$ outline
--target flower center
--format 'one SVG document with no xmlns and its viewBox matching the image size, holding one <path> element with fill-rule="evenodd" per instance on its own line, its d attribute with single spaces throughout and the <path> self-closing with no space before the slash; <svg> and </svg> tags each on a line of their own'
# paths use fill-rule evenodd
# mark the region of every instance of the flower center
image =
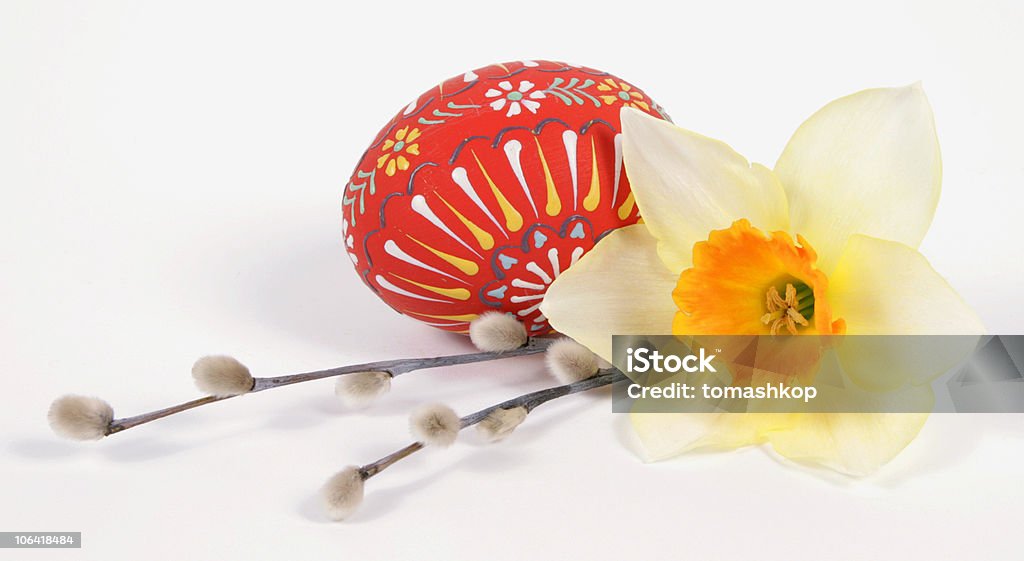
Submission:
<svg viewBox="0 0 1024 561">
<path fill-rule="evenodd" d="M 845 324 L 841 319 L 833 322 L 827 297 L 828 281 L 826 275 L 815 267 L 817 256 L 812 247 L 800 235 L 795 242 L 786 232 L 775 232 L 768 235 L 751 226 L 748 220 L 739 220 L 726 229 L 713 231 L 707 240 L 694 245 L 692 267 L 681 273 L 673 297 L 679 310 L 673 323 L 673 334 L 706 335 L 750 335 L 811 334 L 830 335 L 845 331 Z"/>
<path fill-rule="evenodd" d="M 629 100 L 630 98 L 629 94 L 625 91 L 621 91 L 617 94 L 620 99 L 625 100 Z"/>
<path fill-rule="evenodd" d="M 512 101 L 517 101 L 522 100 L 523 96 L 522 92 L 515 91 L 508 93 L 507 98 Z"/>
<path fill-rule="evenodd" d="M 402 150 L 403 149 L 405 145 L 404 141 L 400 140 L 395 143 L 393 150 L 394 152 L 398 152 Z"/>
<path fill-rule="evenodd" d="M 767 311 L 761 318 L 761 322 L 765 325 L 770 326 L 770 335 L 777 335 L 784 325 L 792 335 L 798 334 L 797 325 L 807 327 L 809 324 L 808 319 L 813 318 L 814 304 L 813 289 L 802 283 L 797 282 L 800 288 L 795 287 L 792 283 L 785 283 L 785 298 L 782 297 L 775 285 L 768 288 L 766 295 L 766 307 Z"/>
</svg>

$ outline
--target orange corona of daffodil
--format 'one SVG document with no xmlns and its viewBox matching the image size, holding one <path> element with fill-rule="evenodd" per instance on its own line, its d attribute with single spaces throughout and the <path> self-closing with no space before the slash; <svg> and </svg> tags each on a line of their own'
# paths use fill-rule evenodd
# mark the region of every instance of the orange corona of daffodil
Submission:
<svg viewBox="0 0 1024 561">
<path fill-rule="evenodd" d="M 973 312 L 916 249 L 931 223 L 941 187 L 941 160 L 931 108 L 919 84 L 906 87 L 868 90 L 829 103 L 799 127 L 772 170 L 746 160 L 727 145 L 627 108 L 622 113 L 624 162 L 644 223 L 616 230 L 555 281 L 541 306 L 553 327 L 611 361 L 612 334 L 751 335 L 856 334 L 873 335 L 981 334 L 984 327 Z M 768 442 L 782 456 L 852 474 L 868 474 L 898 454 L 917 434 L 928 416 L 923 413 L 817 413 L 753 414 L 633 413 L 632 423 L 650 459 L 659 459 L 697 448 L 731 448 Z M 858 386 L 922 392 L 922 401 L 932 397 L 918 373 L 886 373 L 883 380 L 875 369 L 856 380 Z M 852 377 L 858 370 L 855 351 L 838 355 Z"/>
</svg>

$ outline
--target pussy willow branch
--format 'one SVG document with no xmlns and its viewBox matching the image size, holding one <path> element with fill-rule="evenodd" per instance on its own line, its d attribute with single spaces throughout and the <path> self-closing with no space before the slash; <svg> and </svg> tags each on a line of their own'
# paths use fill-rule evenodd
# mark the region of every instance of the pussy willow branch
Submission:
<svg viewBox="0 0 1024 561">
<path fill-rule="evenodd" d="M 386 371 L 393 377 L 419 370 L 489 361 L 536 354 L 544 352 L 555 339 L 543 338 L 530 338 L 526 344 L 513 350 L 498 353 L 492 352 L 482 352 L 436 357 L 386 360 L 276 377 L 254 378 L 253 386 L 248 393 L 253 393 L 311 381 L 368 371 Z M 208 396 L 155 411 L 113 420 L 106 431 L 106 436 L 191 409 L 238 396 L 231 396 Z"/>
<path fill-rule="evenodd" d="M 615 368 L 602 369 L 592 377 L 571 384 L 548 388 L 525 394 L 488 407 L 467 415 L 460 419 L 461 430 L 479 423 L 494 411 L 500 409 L 510 409 L 518 407 L 524 407 L 528 413 L 540 405 L 561 397 L 591 390 L 616 383 L 627 379 L 625 375 Z M 365 481 L 397 462 L 426 447 L 422 442 L 415 442 L 374 462 L 365 465 L 359 468 L 359 473 Z"/>
</svg>

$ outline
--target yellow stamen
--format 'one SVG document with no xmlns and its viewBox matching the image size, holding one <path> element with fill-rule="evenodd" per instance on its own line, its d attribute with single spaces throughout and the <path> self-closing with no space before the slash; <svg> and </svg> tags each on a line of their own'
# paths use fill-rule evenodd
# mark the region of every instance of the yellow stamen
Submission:
<svg viewBox="0 0 1024 561">
<path fill-rule="evenodd" d="M 800 306 L 800 299 L 797 294 L 797 290 L 792 283 L 787 283 L 785 300 L 781 297 L 775 286 L 771 286 L 766 293 L 766 304 L 768 312 L 761 317 L 762 324 L 770 325 L 770 335 L 778 335 L 780 329 L 784 325 L 791 334 L 797 335 L 797 325 L 808 326 L 809 322 L 798 310 Z"/>
</svg>

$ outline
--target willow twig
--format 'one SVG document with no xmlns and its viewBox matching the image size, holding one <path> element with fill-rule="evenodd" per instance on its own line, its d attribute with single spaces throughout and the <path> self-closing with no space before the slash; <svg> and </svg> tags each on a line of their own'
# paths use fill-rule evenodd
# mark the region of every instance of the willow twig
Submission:
<svg viewBox="0 0 1024 561">
<path fill-rule="evenodd" d="M 521 407 L 528 413 L 537 407 L 558 398 L 603 387 L 627 379 L 625 375 L 615 368 L 599 370 L 596 375 L 574 383 L 544 389 L 522 395 L 488 407 L 462 417 L 460 421 L 461 426 L 460 430 L 478 424 L 494 412 L 501 409 L 510 409 Z M 408 445 L 382 458 L 358 468 L 359 474 L 364 481 L 369 479 L 401 460 L 424 448 L 425 444 L 420 441 Z"/>
<path fill-rule="evenodd" d="M 544 352 L 553 340 L 545 338 L 530 338 L 526 344 L 521 347 L 503 352 L 481 352 L 435 357 L 385 360 L 275 377 L 254 378 L 251 389 L 239 395 L 264 391 L 301 383 L 370 371 L 386 372 L 394 377 L 420 370 L 482 362 L 536 354 Z M 202 406 L 236 397 L 238 395 L 225 395 L 221 396 L 207 396 L 162 409 L 133 416 L 113 419 L 106 428 L 105 435 L 110 435 L 169 416 Z"/>
</svg>

